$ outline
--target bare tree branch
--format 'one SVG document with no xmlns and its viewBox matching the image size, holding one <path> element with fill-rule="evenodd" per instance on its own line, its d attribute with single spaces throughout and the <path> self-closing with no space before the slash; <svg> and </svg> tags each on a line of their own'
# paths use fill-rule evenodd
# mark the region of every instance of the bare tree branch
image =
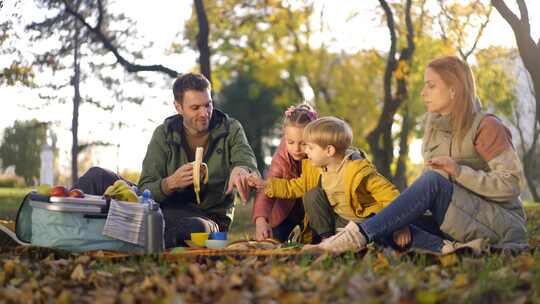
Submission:
<svg viewBox="0 0 540 304">
<path fill-rule="evenodd" d="M 211 68 L 210 59 L 211 55 L 209 45 L 209 24 L 207 16 L 204 5 L 202 0 L 194 0 L 198 23 L 199 31 L 197 35 L 197 44 L 199 52 L 199 62 L 202 74 L 211 82 Z"/>
<path fill-rule="evenodd" d="M 483 32 L 488 24 L 489 23 L 492 11 L 492 7 L 490 4 L 489 10 L 487 14 L 486 19 L 480 26 L 479 31 L 478 31 L 474 41 L 473 45 L 470 50 L 465 53 L 465 58 L 464 56 L 465 62 L 469 56 L 474 52 L 483 33 Z"/>
<path fill-rule="evenodd" d="M 520 17 L 521 23 L 526 27 L 524 28 L 528 34 L 530 34 L 530 26 L 529 21 L 528 10 L 524 0 L 519 0 L 517 1 L 520 13 Z"/>
<path fill-rule="evenodd" d="M 504 1 L 505 0 L 492 0 L 491 3 L 495 6 L 498 11 L 503 17 L 510 25 L 514 31 L 515 33 L 518 29 L 519 31 L 520 24 L 520 20 L 508 7 Z"/>
<path fill-rule="evenodd" d="M 128 72 L 133 73 L 145 71 L 149 71 L 160 72 L 168 75 L 173 78 L 177 77 L 180 73 L 168 68 L 161 65 L 141 65 L 132 63 L 127 60 L 121 55 L 116 47 L 112 43 L 105 35 L 99 27 L 95 27 L 91 26 L 86 20 L 83 16 L 70 6 L 67 0 L 63 0 L 67 12 L 77 19 L 80 23 L 92 33 L 93 33 L 98 40 L 102 42 L 104 48 L 111 52 L 115 56 L 117 60 Z M 97 19 L 103 18 L 101 14 Z"/>
<path fill-rule="evenodd" d="M 98 0 L 97 2 L 98 8 L 98 20 L 96 26 L 97 29 L 101 30 L 102 26 L 103 19 L 104 13 L 103 5 L 102 0 Z"/>
</svg>

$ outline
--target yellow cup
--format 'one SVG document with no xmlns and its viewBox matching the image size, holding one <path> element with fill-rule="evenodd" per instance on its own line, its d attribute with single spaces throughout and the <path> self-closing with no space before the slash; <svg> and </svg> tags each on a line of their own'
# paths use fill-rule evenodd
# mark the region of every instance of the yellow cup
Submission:
<svg viewBox="0 0 540 304">
<path fill-rule="evenodd" d="M 193 244 L 200 247 L 204 247 L 206 242 L 206 239 L 207 241 L 209 237 L 209 233 L 203 232 L 200 232 L 196 233 L 191 233 L 191 240 Z"/>
</svg>

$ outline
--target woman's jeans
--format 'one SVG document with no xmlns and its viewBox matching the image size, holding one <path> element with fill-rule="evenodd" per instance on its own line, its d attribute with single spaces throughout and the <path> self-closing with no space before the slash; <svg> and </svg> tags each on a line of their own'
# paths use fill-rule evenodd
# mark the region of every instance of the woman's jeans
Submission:
<svg viewBox="0 0 540 304">
<path fill-rule="evenodd" d="M 447 210 L 452 198 L 453 188 L 453 184 L 443 176 L 434 171 L 428 171 L 423 174 L 409 187 L 404 191 L 388 206 L 374 216 L 359 224 L 361 230 L 369 241 L 374 241 L 383 240 L 391 238 L 393 232 L 408 225 L 411 232 L 412 240 L 410 246 L 413 248 L 437 252 L 440 252 L 443 245 L 443 240 L 449 238 L 441 232 L 439 228 L 443 221 Z M 425 216 L 426 211 L 430 211 L 431 216 Z"/>
</svg>

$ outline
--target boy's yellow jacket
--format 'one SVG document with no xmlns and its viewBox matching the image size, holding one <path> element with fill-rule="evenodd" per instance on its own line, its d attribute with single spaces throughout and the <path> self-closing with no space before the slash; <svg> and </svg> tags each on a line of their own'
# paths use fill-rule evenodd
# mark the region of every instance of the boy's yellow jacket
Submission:
<svg viewBox="0 0 540 304">
<path fill-rule="evenodd" d="M 344 173 L 344 181 L 346 200 L 351 206 L 355 214 L 359 218 L 366 218 L 373 214 L 377 213 L 393 201 L 393 199 L 400 194 L 396 187 L 380 174 L 377 171 L 375 167 L 367 158 L 363 157 L 366 154 L 362 153 L 354 153 L 349 156 L 351 160 L 345 164 Z M 269 179 L 266 187 L 265 192 L 268 197 L 291 199 L 301 198 L 308 190 L 317 187 L 321 174 L 321 169 L 312 165 L 309 159 L 302 160 L 302 173 L 300 177 L 293 179 L 281 179 L 273 178 Z"/>
</svg>

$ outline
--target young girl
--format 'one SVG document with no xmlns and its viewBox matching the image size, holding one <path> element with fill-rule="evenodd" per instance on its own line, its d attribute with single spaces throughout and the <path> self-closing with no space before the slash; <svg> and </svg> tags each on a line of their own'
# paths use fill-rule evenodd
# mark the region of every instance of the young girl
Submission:
<svg viewBox="0 0 540 304">
<path fill-rule="evenodd" d="M 299 105 L 290 107 L 285 111 L 283 121 L 283 136 L 281 142 L 274 155 L 270 166 L 268 170 L 268 177 L 290 179 L 299 177 L 301 173 L 301 160 L 307 157 L 304 152 L 303 131 L 306 125 L 317 118 L 317 114 L 312 107 L 306 104 Z M 282 242 L 286 241 L 290 233 L 295 226 L 302 223 L 304 218 L 304 209 L 301 199 L 293 200 L 275 199 L 271 199 L 265 196 L 264 192 L 259 192 L 255 199 L 253 211 L 253 220 L 256 226 L 256 240 L 262 240 L 268 238 L 273 238 Z"/>
</svg>

